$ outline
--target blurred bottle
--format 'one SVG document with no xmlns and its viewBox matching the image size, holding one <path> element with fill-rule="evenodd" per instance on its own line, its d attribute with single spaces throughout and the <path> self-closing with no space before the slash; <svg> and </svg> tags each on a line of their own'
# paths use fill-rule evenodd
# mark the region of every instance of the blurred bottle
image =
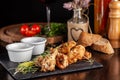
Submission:
<svg viewBox="0 0 120 80">
<path fill-rule="evenodd" d="M 112 0 L 109 5 L 110 10 L 109 14 L 110 22 L 108 32 L 108 37 L 114 49 L 115 48 L 120 48 L 120 1 L 116 0 Z"/>
<path fill-rule="evenodd" d="M 109 23 L 108 19 L 109 7 L 110 6 L 108 6 L 111 0 L 94 0 L 94 33 L 97 33 L 102 35 L 106 35 L 107 33 L 106 29 L 107 30 L 108 23 Z"/>
</svg>

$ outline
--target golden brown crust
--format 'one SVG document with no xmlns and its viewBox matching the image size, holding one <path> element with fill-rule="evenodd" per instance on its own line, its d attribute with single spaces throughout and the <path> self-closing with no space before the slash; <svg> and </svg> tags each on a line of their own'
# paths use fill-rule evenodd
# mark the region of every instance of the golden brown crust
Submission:
<svg viewBox="0 0 120 80">
<path fill-rule="evenodd" d="M 105 53 L 110 54 L 114 53 L 114 51 L 109 41 L 110 40 L 108 40 L 104 38 L 102 38 L 102 36 L 98 34 L 92 34 L 85 32 L 81 32 L 80 36 L 78 40 L 78 44 L 83 45 L 85 47 L 89 46 L 93 48 L 91 49 L 97 50 L 95 51 L 99 51 Z"/>
<path fill-rule="evenodd" d="M 91 53 L 87 51 L 85 51 L 83 59 L 87 59 L 88 60 L 92 57 L 92 53 Z"/>
<path fill-rule="evenodd" d="M 109 41 L 110 40 L 104 39 L 106 38 L 101 38 L 99 41 L 95 42 L 92 46 L 93 49 L 101 52 L 109 54 L 113 54 L 114 52 L 114 50 L 111 45 Z"/>
<path fill-rule="evenodd" d="M 81 32 L 81 33 L 78 40 L 78 44 L 83 45 L 85 47 L 90 46 L 101 38 L 103 37 L 97 34 L 92 34 L 85 32 Z"/>
</svg>

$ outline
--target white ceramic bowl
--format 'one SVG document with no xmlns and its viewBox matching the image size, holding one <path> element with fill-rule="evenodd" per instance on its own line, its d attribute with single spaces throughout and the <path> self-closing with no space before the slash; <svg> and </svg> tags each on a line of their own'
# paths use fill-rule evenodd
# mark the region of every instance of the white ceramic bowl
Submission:
<svg viewBox="0 0 120 80">
<path fill-rule="evenodd" d="M 27 37 L 22 39 L 21 38 L 21 42 L 22 42 L 34 45 L 35 46 L 33 50 L 33 55 L 38 55 L 44 52 L 45 48 L 45 44 L 47 40 L 46 38 L 40 37 Z"/>
<path fill-rule="evenodd" d="M 10 61 L 15 62 L 22 62 L 31 60 L 32 55 L 32 51 L 34 47 L 35 46 L 25 43 L 11 43 L 13 44 L 9 44 L 6 46 L 7 52 L 8 50 L 8 54 Z"/>
</svg>

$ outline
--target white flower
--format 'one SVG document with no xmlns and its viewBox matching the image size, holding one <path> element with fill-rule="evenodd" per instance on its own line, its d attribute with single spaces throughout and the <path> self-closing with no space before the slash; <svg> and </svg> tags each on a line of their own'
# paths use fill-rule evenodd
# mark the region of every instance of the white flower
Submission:
<svg viewBox="0 0 120 80">
<path fill-rule="evenodd" d="M 73 0 L 72 2 L 68 2 L 63 4 L 63 8 L 65 8 L 69 10 L 72 10 L 74 8 L 85 8 L 89 6 L 89 4 L 90 0 Z"/>
<path fill-rule="evenodd" d="M 72 7 L 72 2 L 67 2 L 69 3 L 64 3 L 63 8 L 65 8 L 69 10 L 70 10 L 74 9 Z"/>
</svg>

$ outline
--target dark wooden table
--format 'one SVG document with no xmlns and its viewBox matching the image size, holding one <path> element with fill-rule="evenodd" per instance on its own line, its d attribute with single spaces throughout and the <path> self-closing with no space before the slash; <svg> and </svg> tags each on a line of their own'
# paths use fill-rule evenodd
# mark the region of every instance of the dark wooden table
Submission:
<svg viewBox="0 0 120 80">
<path fill-rule="evenodd" d="M 102 68 L 96 69 L 85 71 L 79 72 L 75 72 L 66 74 L 56 75 L 46 77 L 34 79 L 35 80 L 120 80 L 120 49 L 115 49 L 114 48 L 115 52 L 113 55 L 109 55 L 102 53 L 94 51 L 92 52 L 93 56 L 93 57 L 96 61 L 101 63 L 101 65 L 102 63 L 104 67 Z M 0 80 L 13 80 L 13 79 L 8 73 L 2 66 L 1 64 L 0 67 Z M 0 46 L 0 53 L 3 52 L 5 52 L 5 48 L 4 46 Z"/>
</svg>

